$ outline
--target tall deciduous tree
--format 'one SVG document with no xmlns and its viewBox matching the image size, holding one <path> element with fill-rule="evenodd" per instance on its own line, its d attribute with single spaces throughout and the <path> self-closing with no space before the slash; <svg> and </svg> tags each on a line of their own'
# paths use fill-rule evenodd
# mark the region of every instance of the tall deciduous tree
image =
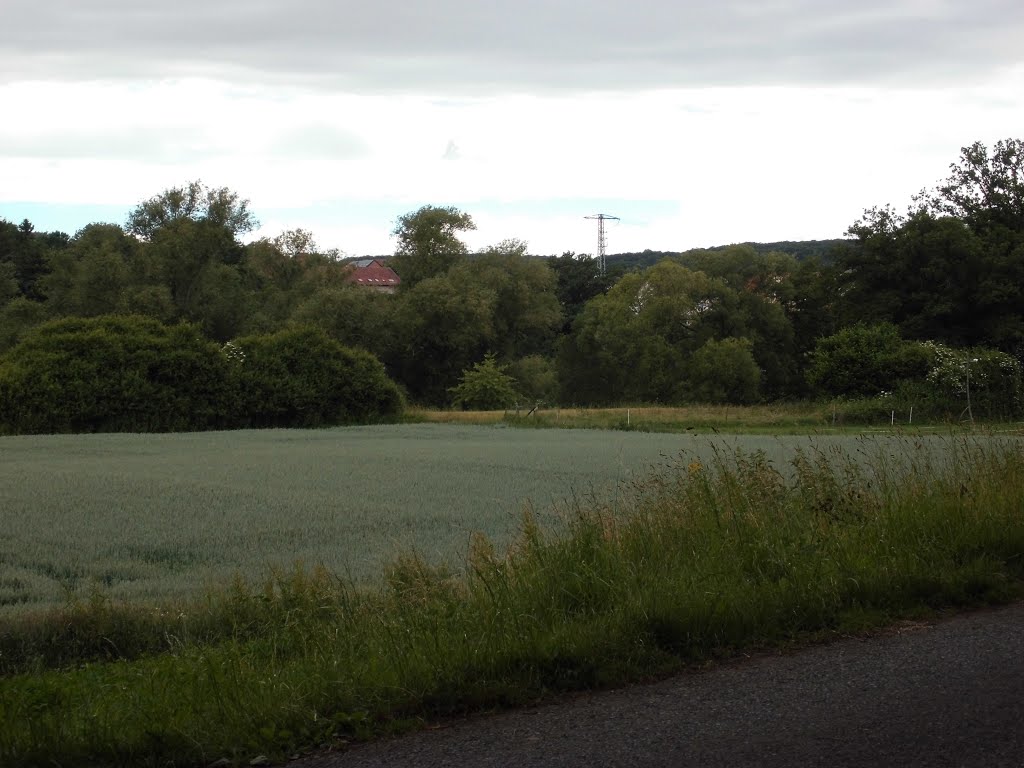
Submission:
<svg viewBox="0 0 1024 768">
<path fill-rule="evenodd" d="M 571 336 L 563 344 L 559 359 L 559 371 L 565 402 L 611 403 L 629 401 L 678 403 L 697 399 L 702 395 L 699 379 L 701 369 L 693 366 L 693 355 L 711 340 L 749 338 L 753 358 L 763 373 L 766 392 L 783 389 L 792 373 L 792 330 L 781 306 L 759 295 L 735 291 L 722 280 L 687 269 L 668 259 L 643 272 L 626 275 L 606 293 L 590 301 L 576 320 Z M 722 351 L 722 355 L 733 352 L 731 346 Z M 711 350 L 704 357 L 714 357 Z"/>
<path fill-rule="evenodd" d="M 226 228 L 234 238 L 251 231 L 258 226 L 258 222 L 249 209 L 249 201 L 240 197 L 237 193 L 225 187 L 211 188 L 197 180 L 183 187 L 173 187 L 139 204 L 129 214 L 126 228 L 128 232 L 144 240 L 151 240 L 158 230 L 176 221 L 187 219 L 194 221 L 203 221 Z"/>
<path fill-rule="evenodd" d="M 605 292 L 621 274 L 600 274 L 597 261 L 588 255 L 566 251 L 561 256 L 549 258 L 549 264 L 556 276 L 556 294 L 563 311 L 563 332 L 568 333 L 574 321 L 588 301 Z"/>
<path fill-rule="evenodd" d="M 936 191 L 924 197 L 936 213 L 952 216 L 967 222 L 975 229 L 984 229 L 994 226 L 1001 226 L 1019 232 L 1024 231 L 1024 140 L 1012 138 L 996 142 L 991 151 L 980 141 L 962 149 L 959 162 L 951 164 L 949 177 L 937 186 Z"/>
<path fill-rule="evenodd" d="M 491 323 L 494 333 L 491 349 L 503 362 L 534 354 L 549 354 L 561 322 L 561 311 L 556 294 L 556 278 L 544 260 L 526 256 L 526 244 L 520 241 L 504 241 L 451 268 L 448 276 L 453 284 L 461 290 L 483 289 L 493 293 L 492 316 Z"/>
<path fill-rule="evenodd" d="M 456 285 L 447 275 L 425 279 L 399 296 L 394 315 L 395 342 L 388 351 L 386 361 L 389 371 L 407 388 L 414 401 L 436 405 L 447 404 L 448 389 L 456 384 L 462 372 L 485 355 L 494 339 L 493 318 L 494 292 L 477 285 Z"/>
<path fill-rule="evenodd" d="M 390 359 L 389 351 L 400 342 L 393 330 L 396 307 L 399 297 L 385 294 L 361 287 L 348 285 L 341 287 L 328 287 L 317 290 L 297 306 L 290 319 L 295 323 L 319 328 L 343 345 L 367 350 L 383 360 Z"/>
<path fill-rule="evenodd" d="M 896 323 L 904 337 L 937 340 L 959 346 L 989 345 L 1024 356 L 1024 143 L 1016 139 L 997 143 L 991 154 L 980 142 L 963 149 L 960 162 L 951 166 L 951 175 L 933 191 L 921 194 L 907 215 L 900 215 L 890 207 L 869 209 L 847 232 L 856 240 L 838 256 L 841 278 L 841 319 L 848 323 L 861 318 Z"/>
<path fill-rule="evenodd" d="M 49 259 L 50 271 L 40 282 L 51 315 L 91 317 L 125 310 L 123 299 L 125 290 L 134 283 L 144 283 L 147 273 L 139 258 L 140 243 L 134 238 L 127 235 L 118 225 L 93 223 L 83 228 L 71 239 L 67 248 L 52 252 Z"/>
<path fill-rule="evenodd" d="M 468 248 L 459 238 L 459 233 L 476 229 L 471 216 L 452 206 L 444 207 L 426 205 L 415 211 L 399 217 L 392 234 L 397 240 L 396 250 L 390 264 L 401 277 L 403 289 L 409 289 L 425 279 L 443 274 L 468 253 Z"/>
</svg>

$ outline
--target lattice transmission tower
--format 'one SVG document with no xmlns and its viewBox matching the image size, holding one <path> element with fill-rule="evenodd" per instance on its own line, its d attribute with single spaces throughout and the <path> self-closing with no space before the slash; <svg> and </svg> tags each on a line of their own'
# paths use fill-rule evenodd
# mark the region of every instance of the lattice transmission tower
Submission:
<svg viewBox="0 0 1024 768">
<path fill-rule="evenodd" d="M 605 224 L 605 220 L 619 220 L 619 217 L 601 213 L 594 215 L 584 217 L 587 219 L 596 219 L 598 222 L 598 250 L 599 270 L 602 277 L 605 273 L 606 267 L 606 258 L 607 242 Z"/>
</svg>

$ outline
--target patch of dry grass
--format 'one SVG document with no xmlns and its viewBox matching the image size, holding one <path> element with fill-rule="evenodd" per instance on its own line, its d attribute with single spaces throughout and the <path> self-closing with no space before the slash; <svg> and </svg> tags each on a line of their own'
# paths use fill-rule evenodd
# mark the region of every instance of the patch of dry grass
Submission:
<svg viewBox="0 0 1024 768">
<path fill-rule="evenodd" d="M 606 408 L 543 408 L 532 413 L 526 408 L 497 411 L 468 411 L 411 409 L 406 416 L 411 420 L 428 422 L 484 425 L 502 423 L 517 426 L 551 428 L 613 429 L 660 432 L 764 431 L 806 433 L 813 431 L 828 431 L 831 426 L 831 410 L 825 405 L 800 403 L 747 406 L 699 405 L 681 407 L 649 406 Z"/>
</svg>

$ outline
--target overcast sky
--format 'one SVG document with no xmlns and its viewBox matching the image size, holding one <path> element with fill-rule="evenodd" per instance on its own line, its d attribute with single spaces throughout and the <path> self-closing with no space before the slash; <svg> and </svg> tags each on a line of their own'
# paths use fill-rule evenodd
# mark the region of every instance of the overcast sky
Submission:
<svg viewBox="0 0 1024 768">
<path fill-rule="evenodd" d="M 455 205 L 473 216 L 479 229 L 466 239 L 474 249 L 514 236 L 529 241 L 531 253 L 594 252 L 597 226 L 583 216 L 601 212 L 621 217 L 608 229 L 609 251 L 675 250 L 733 242 L 839 237 L 866 207 L 890 202 L 904 208 L 913 193 L 942 179 L 964 145 L 1024 136 L 1024 4 L 1018 0 L 534 0 L 435 0 L 431 3 L 393 0 L 3 0 L 0 42 L 0 217 L 72 233 L 91 221 L 123 222 L 132 205 L 169 187 L 198 179 L 231 188 L 248 198 L 268 237 L 296 226 L 311 230 L 321 244 L 353 255 L 391 253 L 394 219 L 424 204 Z"/>
</svg>

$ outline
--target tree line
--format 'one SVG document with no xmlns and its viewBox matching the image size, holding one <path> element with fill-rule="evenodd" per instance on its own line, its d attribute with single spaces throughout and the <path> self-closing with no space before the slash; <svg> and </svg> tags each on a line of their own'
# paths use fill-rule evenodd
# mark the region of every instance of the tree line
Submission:
<svg viewBox="0 0 1024 768">
<path fill-rule="evenodd" d="M 915 197 L 906 214 L 887 206 L 868 209 L 838 242 L 781 243 L 775 248 L 745 244 L 615 261 L 603 276 L 588 255 L 529 256 L 526 243 L 510 239 L 471 254 L 461 236 L 475 227 L 471 215 L 452 207 L 426 205 L 399 218 L 394 226 L 395 252 L 386 261 L 403 279 L 396 295 L 382 294 L 348 282 L 348 261 L 301 229 L 244 243 L 257 224 L 248 202 L 233 191 L 196 182 L 163 192 L 135 206 L 124 223 L 92 223 L 70 236 L 0 219 L 0 399 L 0 407 L 11 413 L 29 395 L 12 384 L 32 358 L 57 360 L 41 340 L 71 333 L 158 337 L 155 327 L 184 327 L 231 364 L 230 352 L 276 337 L 279 357 L 291 346 L 331 344 L 374 357 L 408 400 L 430 406 L 507 407 L 513 402 L 588 405 L 631 403 L 751 402 L 818 397 L 918 402 L 953 415 L 970 385 L 983 415 L 1004 416 L 1021 413 L 1020 365 L 1024 352 L 1024 142 L 1009 138 L 990 149 L 979 143 L 964 148 L 944 181 Z M 268 416 L 251 402 L 226 425 L 321 423 L 355 418 L 359 408 L 326 417 Z M 302 375 L 327 382 L 343 374 L 305 368 Z M 247 358 L 234 361 L 237 376 L 256 364 Z M 147 322 L 144 332 L 127 328 L 125 317 Z M 271 368 L 297 367 L 280 359 Z"/>
</svg>

